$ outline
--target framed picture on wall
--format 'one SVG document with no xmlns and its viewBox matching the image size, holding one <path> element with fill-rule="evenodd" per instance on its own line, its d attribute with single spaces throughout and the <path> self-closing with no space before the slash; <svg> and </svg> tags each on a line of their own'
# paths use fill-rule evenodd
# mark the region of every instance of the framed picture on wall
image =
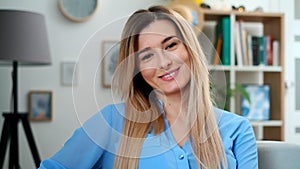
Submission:
<svg viewBox="0 0 300 169">
<path fill-rule="evenodd" d="M 76 61 L 68 60 L 70 61 L 63 61 L 61 64 L 61 84 L 65 86 L 76 86 L 78 83 L 78 71 L 76 69 Z"/>
<path fill-rule="evenodd" d="M 269 120 L 270 118 L 270 86 L 265 84 L 265 85 L 245 84 L 243 86 L 245 90 L 249 95 L 250 99 L 250 102 L 242 96 L 241 101 L 241 115 L 249 119 L 250 120 Z"/>
<path fill-rule="evenodd" d="M 103 41 L 101 51 L 102 49 L 102 57 L 101 55 L 102 60 L 101 64 L 102 70 L 101 75 L 102 87 L 106 88 L 110 88 L 111 86 L 112 77 L 116 68 L 118 56 L 119 48 L 119 42 L 115 40 L 110 40 L 106 41 Z"/>
<path fill-rule="evenodd" d="M 30 91 L 28 95 L 29 103 L 29 120 L 34 121 L 51 121 L 52 119 L 52 106 L 53 104 L 52 91 Z"/>
</svg>

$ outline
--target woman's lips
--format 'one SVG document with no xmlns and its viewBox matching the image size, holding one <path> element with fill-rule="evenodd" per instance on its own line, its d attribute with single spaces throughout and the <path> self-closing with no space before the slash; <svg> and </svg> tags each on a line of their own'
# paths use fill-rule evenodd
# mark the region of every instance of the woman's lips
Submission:
<svg viewBox="0 0 300 169">
<path fill-rule="evenodd" d="M 158 77 L 165 81 L 169 81 L 172 80 L 177 76 L 179 68 L 176 68 L 178 69 L 169 72 L 161 76 Z"/>
</svg>

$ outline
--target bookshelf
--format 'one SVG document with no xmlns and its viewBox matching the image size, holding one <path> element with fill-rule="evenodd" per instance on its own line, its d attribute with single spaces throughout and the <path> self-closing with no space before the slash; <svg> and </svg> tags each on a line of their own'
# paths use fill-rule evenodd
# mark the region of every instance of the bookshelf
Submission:
<svg viewBox="0 0 300 169">
<path fill-rule="evenodd" d="M 269 120 L 251 121 L 253 127 L 258 140 L 284 140 L 284 117 L 285 113 L 284 104 L 285 93 L 284 76 L 284 17 L 282 13 L 245 12 L 231 11 L 220 11 L 205 9 L 203 9 L 204 21 L 203 33 L 211 40 L 212 44 L 216 44 L 216 38 L 215 31 L 212 31 L 221 20 L 225 17 L 230 18 L 230 53 L 228 57 L 230 58 L 230 65 L 223 65 L 219 64 L 215 65 L 213 61 L 214 55 L 208 57 L 210 65 L 209 67 L 210 71 L 216 74 L 224 74 L 228 85 L 232 90 L 235 86 L 235 84 L 245 84 L 270 85 L 270 115 Z M 236 35 L 237 29 L 234 23 L 241 22 L 246 25 L 244 28 L 250 35 L 257 36 L 266 36 L 268 35 L 278 42 L 277 58 L 276 63 L 270 64 L 265 64 L 253 65 L 253 63 L 249 64 L 238 64 L 237 47 L 234 43 L 236 42 Z M 240 95 L 236 94 L 234 96 L 229 98 L 229 111 L 241 114 L 241 108 L 240 104 L 241 102 Z M 218 80 L 214 82 L 218 86 Z M 241 57 L 245 57 L 243 53 Z"/>
</svg>

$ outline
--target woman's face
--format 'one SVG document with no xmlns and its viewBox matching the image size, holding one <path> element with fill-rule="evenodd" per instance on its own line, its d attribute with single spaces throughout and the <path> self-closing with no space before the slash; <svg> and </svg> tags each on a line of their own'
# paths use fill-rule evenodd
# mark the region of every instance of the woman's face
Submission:
<svg viewBox="0 0 300 169">
<path fill-rule="evenodd" d="M 167 95 L 180 93 L 180 89 L 182 89 L 187 85 L 191 78 L 190 67 L 191 67 L 189 55 L 187 51 L 185 46 L 178 36 L 174 25 L 170 21 L 164 20 L 159 20 L 152 23 L 146 27 L 142 30 L 139 36 L 138 43 L 138 47 L 137 64 L 142 76 L 147 83 L 153 88 Z"/>
</svg>

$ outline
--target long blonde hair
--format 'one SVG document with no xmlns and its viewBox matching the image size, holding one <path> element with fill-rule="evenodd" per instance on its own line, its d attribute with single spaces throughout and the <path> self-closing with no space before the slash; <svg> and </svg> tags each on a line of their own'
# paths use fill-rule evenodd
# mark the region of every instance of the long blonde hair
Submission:
<svg viewBox="0 0 300 169">
<path fill-rule="evenodd" d="M 156 20 L 168 20 L 172 22 L 176 28 L 179 36 L 186 46 L 191 59 L 191 80 L 189 84 L 188 95 L 187 102 L 188 100 L 187 123 L 190 128 L 190 142 L 195 156 L 198 160 L 200 166 L 204 168 L 215 169 L 223 167 L 227 169 L 227 163 L 224 150 L 213 110 L 213 106 L 210 95 L 209 74 L 205 57 L 202 51 L 196 36 L 188 23 L 176 13 L 163 6 L 154 6 L 146 10 L 140 10 L 131 15 L 124 27 L 120 44 L 119 61 L 117 72 L 111 84 L 115 84 L 125 101 L 125 118 L 123 131 L 115 161 L 114 168 L 119 169 L 127 169 L 137 168 L 142 145 L 147 134 L 152 131 L 156 134 L 162 133 L 164 129 L 164 120 L 160 110 L 152 87 L 145 82 L 136 66 L 134 53 L 137 52 L 137 47 L 139 34 L 143 28 Z"/>
</svg>

